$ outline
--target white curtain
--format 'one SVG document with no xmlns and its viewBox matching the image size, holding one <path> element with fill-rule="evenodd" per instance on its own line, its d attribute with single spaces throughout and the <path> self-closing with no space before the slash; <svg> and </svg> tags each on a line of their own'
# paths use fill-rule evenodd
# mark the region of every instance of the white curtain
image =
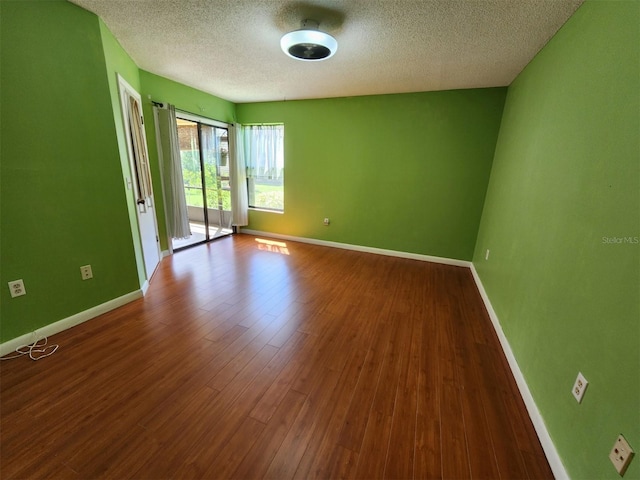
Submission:
<svg viewBox="0 0 640 480">
<path fill-rule="evenodd" d="M 248 206 L 247 183 L 243 136 L 244 134 L 242 125 L 236 123 L 235 126 L 231 126 L 229 130 L 230 144 L 231 153 L 230 158 L 230 165 L 231 199 L 233 216 L 233 220 L 232 224 L 239 227 L 248 225 Z"/>
<path fill-rule="evenodd" d="M 177 239 L 187 238 L 191 236 L 183 177 L 179 141 L 176 120 L 175 107 L 169 104 L 166 109 L 154 107 L 154 112 L 156 116 L 159 135 L 157 139 L 159 156 L 162 175 L 166 217 L 168 233 L 170 237 Z"/>
<path fill-rule="evenodd" d="M 284 170 L 284 160 L 283 143 L 282 138 L 284 134 L 284 130 L 282 125 L 254 125 L 244 127 L 245 131 L 244 140 L 247 169 L 247 176 L 250 178 L 258 178 L 274 180 L 282 178 Z"/>
</svg>

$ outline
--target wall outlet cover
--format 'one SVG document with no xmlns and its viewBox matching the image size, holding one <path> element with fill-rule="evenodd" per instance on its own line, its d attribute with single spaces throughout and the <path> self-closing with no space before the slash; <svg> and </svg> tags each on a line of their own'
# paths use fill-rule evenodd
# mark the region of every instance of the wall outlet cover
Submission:
<svg viewBox="0 0 640 480">
<path fill-rule="evenodd" d="M 92 270 L 91 265 L 80 266 L 82 280 L 87 280 L 93 278 Z"/>
<path fill-rule="evenodd" d="M 580 404 L 585 392 L 588 385 L 588 382 L 582 374 L 583 373 L 579 372 L 573 387 L 572 392 L 573 395 Z"/>
<path fill-rule="evenodd" d="M 19 280 L 8 282 L 8 284 L 11 296 L 13 298 L 24 295 L 26 295 L 26 290 L 22 279 L 19 279 Z"/>
<path fill-rule="evenodd" d="M 609 455 L 609 457 L 617 472 L 622 476 L 626 471 L 635 453 L 621 433 L 616 440 L 612 449 Z"/>
</svg>

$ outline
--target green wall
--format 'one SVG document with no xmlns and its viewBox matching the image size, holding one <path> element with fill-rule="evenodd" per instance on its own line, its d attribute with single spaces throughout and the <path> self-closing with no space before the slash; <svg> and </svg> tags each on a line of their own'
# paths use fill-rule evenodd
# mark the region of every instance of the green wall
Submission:
<svg viewBox="0 0 640 480">
<path fill-rule="evenodd" d="M 125 186 L 133 184 L 132 175 L 127 147 L 127 139 L 124 127 L 120 97 L 118 74 L 140 94 L 139 69 L 106 26 L 103 21 L 99 20 L 100 30 L 107 72 L 107 76 L 111 101 L 111 105 L 116 132 L 121 169 Z M 138 276 L 139 285 L 143 285 L 146 279 L 142 246 L 137 217 L 136 199 L 132 188 L 126 188 L 126 199 L 130 228 L 132 233 Z M 162 196 L 155 202 L 162 204 Z"/>
<path fill-rule="evenodd" d="M 226 122 L 259 123 L 283 122 L 286 127 L 285 214 L 251 211 L 250 229 L 467 260 L 472 257 L 563 462 L 572 478 L 618 478 L 607 457 L 617 433 L 623 432 L 638 452 L 640 416 L 640 247 L 635 239 L 640 237 L 640 3 L 587 1 L 509 88 L 440 92 L 237 105 L 139 69 L 97 16 L 64 1 L 30 2 L 0 1 L 1 55 L 0 273 L 0 343 L 138 289 L 143 273 L 133 198 L 124 183 L 129 174 L 115 74 L 119 73 L 142 94 L 162 246 L 167 249 L 151 100 L 173 103 L 180 109 Z M 591 382 L 581 406 L 569 393 L 578 370 Z M 12 300 L 5 283 L 22 277 L 29 294 Z M 82 282 L 79 265 L 92 264 L 95 279 Z M 640 462 L 636 457 L 625 478 L 640 478 Z M 332 218 L 330 227 L 322 226 L 324 216 Z"/>
<path fill-rule="evenodd" d="M 239 123 L 280 123 L 285 123 L 285 214 L 250 211 L 249 228 L 258 230 L 365 246 L 466 260 L 472 257 L 506 92 L 504 88 L 497 88 L 284 102 L 274 102 L 237 105 Z M 330 217 L 331 226 L 323 226 L 323 217 Z"/>
<path fill-rule="evenodd" d="M 640 244 L 640 26 L 640 3 L 636 2 L 586 2 L 510 86 L 474 258 L 475 265 L 550 434 L 570 476 L 577 479 L 619 478 L 607 456 L 618 434 L 623 433 L 637 453 L 640 449 Z M 576 402 L 570 391 L 579 370 L 590 383 L 581 405 Z M 640 459 L 636 458 L 624 478 L 640 478 Z M 485 249 L 490 249 L 489 260 L 485 260 Z"/>
<path fill-rule="evenodd" d="M 1 101 L 1 204 L 0 341 L 6 341 L 135 290 L 139 287 L 108 83 L 98 17 L 64 1 L 28 2 L 3 1 L 0 5 L 2 55 L 0 61 Z M 24 279 L 27 295 L 11 300 L 6 282 L 20 278 Z M 94 279 L 81 281 L 79 266 L 92 264 Z"/>
<path fill-rule="evenodd" d="M 168 250 L 168 239 L 166 228 L 166 220 L 163 202 L 161 180 L 156 139 L 155 124 L 152 101 L 171 103 L 178 109 L 211 119 L 229 123 L 233 123 L 235 119 L 235 104 L 195 89 L 154 74 L 141 70 L 139 71 L 145 120 L 145 125 L 156 205 L 157 218 L 162 250 Z"/>
</svg>

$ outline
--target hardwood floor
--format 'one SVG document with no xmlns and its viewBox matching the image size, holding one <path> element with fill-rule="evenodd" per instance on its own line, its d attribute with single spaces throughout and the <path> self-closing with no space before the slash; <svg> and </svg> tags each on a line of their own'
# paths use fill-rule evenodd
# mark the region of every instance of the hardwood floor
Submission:
<svg viewBox="0 0 640 480">
<path fill-rule="evenodd" d="M 237 235 L 178 253 L 162 261 L 146 297 L 50 338 L 61 346 L 53 356 L 34 362 L 26 358 L 0 362 L 1 386 L 1 478 L 122 479 L 207 478 L 268 479 L 351 478 L 365 479 L 470 478 L 503 479 L 554 478 L 551 472 L 468 269 L 290 242 L 258 242 L 254 236 Z"/>
</svg>

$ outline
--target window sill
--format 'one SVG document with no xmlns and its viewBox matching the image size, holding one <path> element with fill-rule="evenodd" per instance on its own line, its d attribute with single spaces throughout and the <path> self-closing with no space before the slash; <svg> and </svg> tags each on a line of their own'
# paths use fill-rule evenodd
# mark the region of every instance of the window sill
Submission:
<svg viewBox="0 0 640 480">
<path fill-rule="evenodd" d="M 251 211 L 263 212 L 267 213 L 284 214 L 284 211 L 282 210 L 275 210 L 262 208 L 256 207 L 249 207 L 248 209 Z"/>
</svg>

